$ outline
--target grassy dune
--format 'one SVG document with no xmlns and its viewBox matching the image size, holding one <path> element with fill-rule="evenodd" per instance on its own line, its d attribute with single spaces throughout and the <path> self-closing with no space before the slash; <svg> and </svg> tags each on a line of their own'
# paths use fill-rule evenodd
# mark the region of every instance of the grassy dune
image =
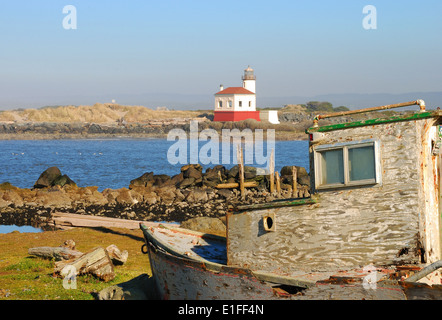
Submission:
<svg viewBox="0 0 442 320">
<path fill-rule="evenodd" d="M 112 123 L 123 119 L 127 122 L 145 122 L 154 120 L 158 120 L 182 118 L 194 118 L 201 114 L 201 112 L 192 110 L 186 111 L 182 110 L 176 111 L 153 110 L 142 106 L 124 106 L 116 104 L 106 104 L 98 103 L 92 106 L 69 106 L 47 107 L 36 109 L 13 110 L 0 112 L 0 121 L 37 122 L 48 122 L 69 123 L 76 122 L 99 123 Z"/>
</svg>

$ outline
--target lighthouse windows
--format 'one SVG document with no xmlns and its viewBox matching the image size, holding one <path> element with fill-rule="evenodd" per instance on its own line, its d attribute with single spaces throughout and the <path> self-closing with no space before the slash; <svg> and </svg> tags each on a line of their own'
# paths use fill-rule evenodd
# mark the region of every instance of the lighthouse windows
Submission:
<svg viewBox="0 0 442 320">
<path fill-rule="evenodd" d="M 218 107 L 221 108 L 222 108 L 222 101 L 219 101 L 218 103 Z"/>
<path fill-rule="evenodd" d="M 232 108 L 233 103 L 231 102 L 233 101 L 228 101 L 228 104 L 229 108 Z"/>
<path fill-rule="evenodd" d="M 242 101 L 239 101 L 239 107 L 242 107 Z"/>
</svg>

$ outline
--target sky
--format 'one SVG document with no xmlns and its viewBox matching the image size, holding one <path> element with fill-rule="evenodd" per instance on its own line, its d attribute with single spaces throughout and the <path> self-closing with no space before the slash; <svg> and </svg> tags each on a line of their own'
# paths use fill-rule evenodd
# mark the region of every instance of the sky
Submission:
<svg viewBox="0 0 442 320">
<path fill-rule="evenodd" d="M 211 107 L 214 95 L 222 83 L 224 87 L 241 86 L 242 71 L 249 65 L 254 69 L 257 77 L 257 97 L 310 96 L 329 94 L 358 94 L 424 92 L 441 92 L 442 74 L 442 0 L 409 1 L 405 0 L 362 1 L 358 0 L 288 0 L 259 1 L 165 0 L 161 1 L 141 0 L 118 1 L 108 0 L 16 0 L 0 2 L 0 110 L 63 104 L 92 104 L 113 99 L 122 104 L 146 105 L 167 103 L 169 97 L 194 99 Z M 72 18 L 72 11 L 62 13 L 67 4 L 76 8 L 76 29 L 66 29 L 66 18 Z M 373 24 L 372 11 L 364 13 L 362 9 L 368 5 L 374 6 L 376 15 L 376 29 L 365 29 L 363 22 Z M 159 101 L 149 101 L 154 95 Z"/>
</svg>

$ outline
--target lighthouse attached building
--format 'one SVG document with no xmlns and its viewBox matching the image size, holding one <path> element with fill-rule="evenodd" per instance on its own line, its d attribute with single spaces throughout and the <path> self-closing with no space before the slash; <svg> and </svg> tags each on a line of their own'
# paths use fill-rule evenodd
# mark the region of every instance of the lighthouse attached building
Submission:
<svg viewBox="0 0 442 320">
<path fill-rule="evenodd" d="M 222 85 L 220 87 L 220 91 L 215 94 L 215 100 L 214 121 L 240 121 L 248 119 L 253 119 L 260 121 L 259 111 L 256 111 L 256 78 L 253 70 L 249 67 L 244 71 L 243 82 L 243 87 L 231 87 L 224 89 Z"/>
</svg>

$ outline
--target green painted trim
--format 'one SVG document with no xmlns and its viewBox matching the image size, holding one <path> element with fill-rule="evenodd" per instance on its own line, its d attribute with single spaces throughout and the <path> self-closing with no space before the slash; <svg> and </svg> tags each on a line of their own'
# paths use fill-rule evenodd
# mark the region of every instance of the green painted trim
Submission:
<svg viewBox="0 0 442 320">
<path fill-rule="evenodd" d="M 424 112 L 420 113 L 415 113 L 411 115 L 399 116 L 395 116 L 387 118 L 378 118 L 346 123 L 329 125 L 320 127 L 312 127 L 304 131 L 308 134 L 316 132 L 325 132 L 350 128 L 367 126 L 381 124 L 415 120 L 429 118 L 439 116 L 439 112 Z"/>
<path fill-rule="evenodd" d="M 267 203 L 250 205 L 245 205 L 236 207 L 234 211 L 237 212 L 252 210 L 266 209 L 270 209 L 284 207 L 296 206 L 305 205 L 316 204 L 318 200 L 311 198 L 305 198 L 307 199 L 303 199 L 284 201 L 275 201 Z"/>
</svg>

